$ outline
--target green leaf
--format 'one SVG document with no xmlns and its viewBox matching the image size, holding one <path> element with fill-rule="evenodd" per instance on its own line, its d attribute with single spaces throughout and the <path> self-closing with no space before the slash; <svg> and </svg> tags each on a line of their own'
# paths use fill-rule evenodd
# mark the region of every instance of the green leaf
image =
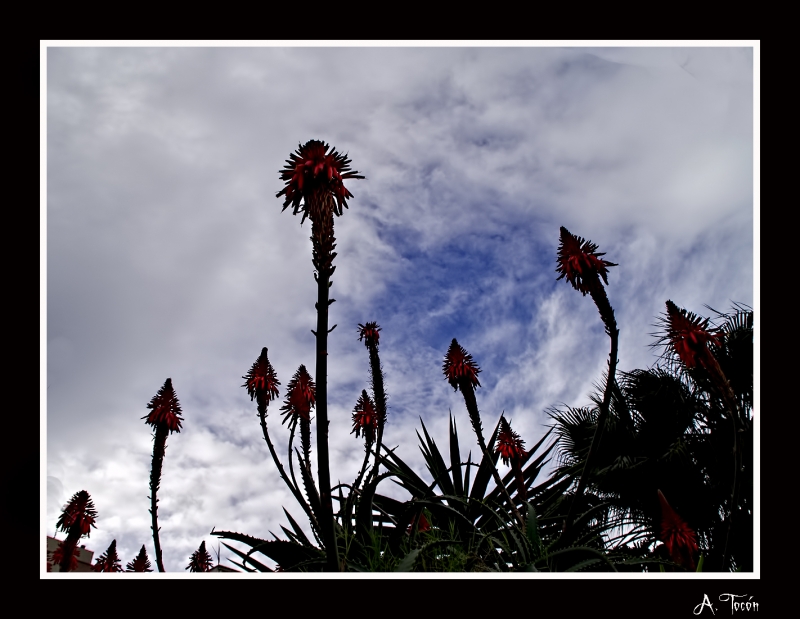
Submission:
<svg viewBox="0 0 800 619">
<path fill-rule="evenodd" d="M 460 452 L 456 427 L 452 414 L 450 414 L 449 424 L 450 456 L 454 493 L 460 496 L 465 494 L 465 487 L 462 483 L 460 457 Z"/>
<path fill-rule="evenodd" d="M 243 559 L 243 564 L 237 564 L 247 571 L 252 572 L 256 571 L 265 572 L 273 572 L 273 570 L 246 554 L 224 542 L 222 544 L 227 548 L 238 556 Z M 256 569 L 250 569 L 245 566 L 244 563 L 249 563 Z"/>
<path fill-rule="evenodd" d="M 422 549 L 414 549 L 409 552 L 400 562 L 394 571 L 397 572 L 408 572 L 412 571 L 413 566 L 421 550 Z"/>
</svg>

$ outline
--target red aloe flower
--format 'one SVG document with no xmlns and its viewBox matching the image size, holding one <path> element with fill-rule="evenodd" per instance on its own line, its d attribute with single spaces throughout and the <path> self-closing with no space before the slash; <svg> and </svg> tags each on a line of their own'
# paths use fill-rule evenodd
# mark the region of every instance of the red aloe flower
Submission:
<svg viewBox="0 0 800 619">
<path fill-rule="evenodd" d="M 495 449 L 496 453 L 500 454 L 504 464 L 509 465 L 509 460 L 514 464 L 520 463 L 521 458 L 525 456 L 524 442 L 517 433 L 512 430 L 505 417 L 501 417 L 500 421 L 501 425 L 497 440 L 497 444 Z"/>
<path fill-rule="evenodd" d="M 191 572 L 209 572 L 213 566 L 212 565 L 212 559 L 205 546 L 205 541 L 203 541 L 197 550 L 191 556 L 189 565 L 184 569 L 188 569 Z"/>
<path fill-rule="evenodd" d="M 334 212 L 337 216 L 342 214 L 342 206 L 347 207 L 347 199 L 354 196 L 343 186 L 343 180 L 352 178 L 361 179 L 365 177 L 350 169 L 351 160 L 333 149 L 328 152 L 329 145 L 322 141 L 310 140 L 305 145 L 300 145 L 295 153 L 290 154 L 290 158 L 286 160 L 286 167 L 280 171 L 281 180 L 286 182 L 284 189 L 277 193 L 276 197 L 285 196 L 283 207 L 284 211 L 291 203 L 295 214 L 299 213 L 301 200 L 305 200 L 303 211 L 303 221 L 318 204 L 327 197 L 335 198 Z"/>
<path fill-rule="evenodd" d="M 597 276 L 601 277 L 607 286 L 607 268 L 618 265 L 599 258 L 606 253 L 596 251 L 599 246 L 578 236 L 572 235 L 566 228 L 562 226 L 557 258 L 558 266 L 556 270 L 560 274 L 557 281 L 565 277 L 570 284 L 584 295 L 594 287 L 599 284 Z"/>
<path fill-rule="evenodd" d="M 446 378 L 454 389 L 458 390 L 460 381 L 465 381 L 474 387 L 480 385 L 477 375 L 482 371 L 473 360 L 471 355 L 462 347 L 458 343 L 454 337 L 446 354 L 443 366 L 443 371 Z"/>
<path fill-rule="evenodd" d="M 242 386 L 247 388 L 248 395 L 253 399 L 258 398 L 259 402 L 267 402 L 278 397 L 279 394 L 278 385 L 280 385 L 276 372 L 268 359 L 268 349 L 263 347 L 260 356 L 252 366 L 247 375 L 242 377 L 247 381 Z"/>
<path fill-rule="evenodd" d="M 137 557 L 126 565 L 126 572 L 152 572 L 151 564 L 146 552 L 145 546 L 143 545 Z"/>
<path fill-rule="evenodd" d="M 376 347 L 379 342 L 381 328 L 378 326 L 377 322 L 368 322 L 364 324 L 359 323 L 359 341 L 364 340 L 365 346 L 369 347 L 374 344 Z"/>
<path fill-rule="evenodd" d="M 151 400 L 147 407 L 152 411 L 141 419 L 146 419 L 146 423 L 156 428 L 161 425 L 166 426 L 170 432 L 180 432 L 182 419 L 181 414 L 181 408 L 171 382 L 171 378 L 167 378 L 163 386 Z"/>
<path fill-rule="evenodd" d="M 366 391 L 362 389 L 362 393 L 354 407 L 352 419 L 353 423 L 353 429 L 350 434 L 355 433 L 358 438 L 363 430 L 366 442 L 370 446 L 375 441 L 375 433 L 378 427 L 378 414 L 372 401 Z"/>
<path fill-rule="evenodd" d="M 122 572 L 121 562 L 117 554 L 116 545 L 116 541 L 114 538 L 105 553 L 98 558 L 94 566 L 92 566 L 92 570 L 96 572 Z"/>
<path fill-rule="evenodd" d="M 287 387 L 287 397 L 284 404 L 281 409 L 284 416 L 282 424 L 293 416 L 298 416 L 307 421 L 310 421 L 310 410 L 315 404 L 315 385 L 305 366 L 301 365 L 292 378 Z"/>
<path fill-rule="evenodd" d="M 50 565 L 61 566 L 64 560 L 64 554 L 66 543 L 63 541 L 53 553 L 50 564 L 48 564 L 48 571 L 50 571 Z M 67 571 L 76 571 L 78 566 L 79 549 L 78 549 L 77 545 L 72 545 L 72 554 Z"/>
<path fill-rule="evenodd" d="M 78 533 L 78 540 L 82 535 L 90 536 L 90 528 L 95 526 L 95 522 L 97 518 L 97 512 L 88 491 L 82 490 L 73 495 L 73 496 L 63 510 L 57 522 L 57 526 L 61 531 L 69 533 L 74 532 Z"/>
<path fill-rule="evenodd" d="M 709 320 L 701 318 L 690 312 L 677 306 L 669 299 L 666 303 L 667 310 L 666 317 L 663 322 L 666 328 L 666 334 L 662 341 L 666 340 L 676 354 L 687 368 L 693 368 L 699 364 L 709 369 L 712 364 L 711 355 L 708 345 L 720 346 L 721 342 L 720 335 L 713 329 L 709 329 Z"/>
<path fill-rule="evenodd" d="M 695 567 L 694 557 L 698 550 L 695 533 L 680 517 L 668 503 L 662 492 L 658 489 L 658 495 L 661 506 L 662 517 L 661 530 L 661 537 L 672 559 L 676 563 L 694 571 Z"/>
<path fill-rule="evenodd" d="M 431 530 L 431 526 L 424 513 L 420 513 L 419 518 L 417 532 L 427 532 Z M 414 527 L 417 522 L 417 516 L 415 515 L 412 519 L 410 524 L 406 532 L 407 534 L 411 533 Z"/>
</svg>

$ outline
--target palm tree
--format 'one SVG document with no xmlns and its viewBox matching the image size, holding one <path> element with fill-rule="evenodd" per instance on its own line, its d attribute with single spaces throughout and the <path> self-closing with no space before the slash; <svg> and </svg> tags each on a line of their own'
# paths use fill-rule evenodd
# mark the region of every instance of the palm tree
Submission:
<svg viewBox="0 0 800 619">
<path fill-rule="evenodd" d="M 672 553 L 667 532 L 669 522 L 683 522 L 696 535 L 698 552 L 704 556 L 704 571 L 753 570 L 753 464 L 752 435 L 753 311 L 737 304 L 729 314 L 714 311 L 719 326 L 710 328 L 709 323 L 667 301 L 667 311 L 659 323 L 662 329 L 656 344 L 665 348 L 661 362 L 651 369 L 618 373 L 602 439 L 589 466 L 587 488 L 593 497 L 610 502 L 625 525 L 620 535 L 628 547 L 641 553 L 666 558 Z M 588 450 L 600 416 L 601 394 L 593 395 L 594 407 L 551 409 L 559 449 L 560 472 L 577 479 L 586 463 Z M 652 547 L 660 540 L 666 545 L 662 551 Z M 685 568 L 693 563 L 688 560 L 681 562 Z"/>
</svg>

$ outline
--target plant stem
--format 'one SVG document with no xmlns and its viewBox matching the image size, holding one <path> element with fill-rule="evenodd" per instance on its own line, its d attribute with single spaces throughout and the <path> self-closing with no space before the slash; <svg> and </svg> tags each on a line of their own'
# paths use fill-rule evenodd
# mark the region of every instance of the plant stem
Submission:
<svg viewBox="0 0 800 619">
<path fill-rule="evenodd" d="M 298 502 L 302 507 L 308 516 L 313 529 L 315 532 L 319 530 L 319 525 L 312 511 L 306 502 L 296 485 L 289 479 L 272 443 L 269 435 L 266 421 L 267 403 L 259 400 L 258 405 L 258 414 L 260 419 L 263 435 L 280 475 Z"/>
<path fill-rule="evenodd" d="M 484 456 L 492 467 L 492 475 L 497 486 L 502 492 L 509 504 L 513 514 L 524 531 L 525 525 L 524 520 L 517 509 L 499 475 L 487 448 L 482 432 L 479 412 L 473 386 L 469 379 L 463 378 L 459 382 L 459 387 L 462 392 L 469 415 L 480 446 Z"/>
<path fill-rule="evenodd" d="M 591 287 L 590 293 L 599 311 L 605 326 L 605 329 L 611 340 L 611 347 L 608 365 L 608 372 L 604 395 L 599 414 L 595 431 L 578 485 L 562 529 L 564 536 L 572 527 L 572 517 L 576 506 L 582 496 L 590 476 L 592 460 L 597 451 L 609 412 L 612 393 L 614 388 L 618 353 L 618 339 L 619 333 L 613 312 L 604 289 L 597 278 L 595 285 Z"/>
<path fill-rule="evenodd" d="M 327 412 L 327 354 L 329 290 L 330 275 L 323 269 L 318 275 L 318 287 L 316 345 L 316 410 L 318 469 L 323 525 L 323 538 L 325 539 L 329 571 L 339 571 L 338 551 L 335 534 L 331 489 L 328 446 L 329 424 Z"/>
<path fill-rule="evenodd" d="M 151 506 L 150 510 L 152 521 L 151 527 L 153 532 L 156 564 L 159 572 L 165 572 L 162 556 L 162 552 L 159 535 L 159 528 L 157 522 L 157 492 L 160 485 L 167 436 L 169 431 L 167 425 L 163 424 L 157 425 L 154 437 L 154 446 L 150 480 L 151 500 Z"/>
</svg>

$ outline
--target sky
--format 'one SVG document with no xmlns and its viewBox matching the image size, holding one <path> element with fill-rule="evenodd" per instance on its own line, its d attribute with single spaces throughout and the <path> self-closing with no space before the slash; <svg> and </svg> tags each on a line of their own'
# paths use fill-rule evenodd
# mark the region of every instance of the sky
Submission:
<svg viewBox="0 0 800 619">
<path fill-rule="evenodd" d="M 310 224 L 282 209 L 280 169 L 299 144 L 316 138 L 347 154 L 363 179 L 344 183 L 354 196 L 335 224 L 337 251 L 331 296 L 328 388 L 332 479 L 351 484 L 363 457 L 363 440 L 350 433 L 352 409 L 369 380 L 367 348 L 358 339 L 358 323 L 378 321 L 389 409 L 384 441 L 428 480 L 416 434 L 422 422 L 444 450 L 450 411 L 456 419 L 463 453 L 478 450 L 461 394 L 449 387 L 440 367 L 454 337 L 482 368 L 477 398 L 485 428 L 493 428 L 502 412 L 530 447 L 544 435 L 553 407 L 585 406 L 605 370 L 610 346 L 595 306 L 555 273 L 560 225 L 598 245 L 612 263 L 607 290 L 620 329 L 619 371 L 650 367 L 659 360 L 652 333 L 668 299 L 703 316 L 741 302 L 759 310 L 754 265 L 759 214 L 754 136 L 754 48 L 752 43 L 639 46 L 540 46 L 529 42 L 463 45 L 199 44 L 111 45 L 44 43 L 46 78 L 42 107 L 47 152 L 42 168 L 42 397 L 42 529 L 53 536 L 61 508 L 79 489 L 90 492 L 100 517 L 85 544 L 98 557 L 114 538 L 124 566 L 144 544 L 155 569 L 148 496 L 153 434 L 143 420 L 149 401 L 170 377 L 183 410 L 183 430 L 168 437 L 159 500 L 160 535 L 167 572 L 182 572 L 203 540 L 213 555 L 220 542 L 211 529 L 237 531 L 268 539 L 287 523 L 282 506 L 300 521 L 303 513 L 277 474 L 242 379 L 265 345 L 281 383 L 280 401 L 271 405 L 267 424 L 285 465 L 288 434 L 278 415 L 287 384 L 301 363 L 313 373 L 316 287 L 311 260 Z M 388 480 L 378 490 L 397 498 L 410 498 Z M 235 555 L 221 547 L 222 564 Z"/>
</svg>

